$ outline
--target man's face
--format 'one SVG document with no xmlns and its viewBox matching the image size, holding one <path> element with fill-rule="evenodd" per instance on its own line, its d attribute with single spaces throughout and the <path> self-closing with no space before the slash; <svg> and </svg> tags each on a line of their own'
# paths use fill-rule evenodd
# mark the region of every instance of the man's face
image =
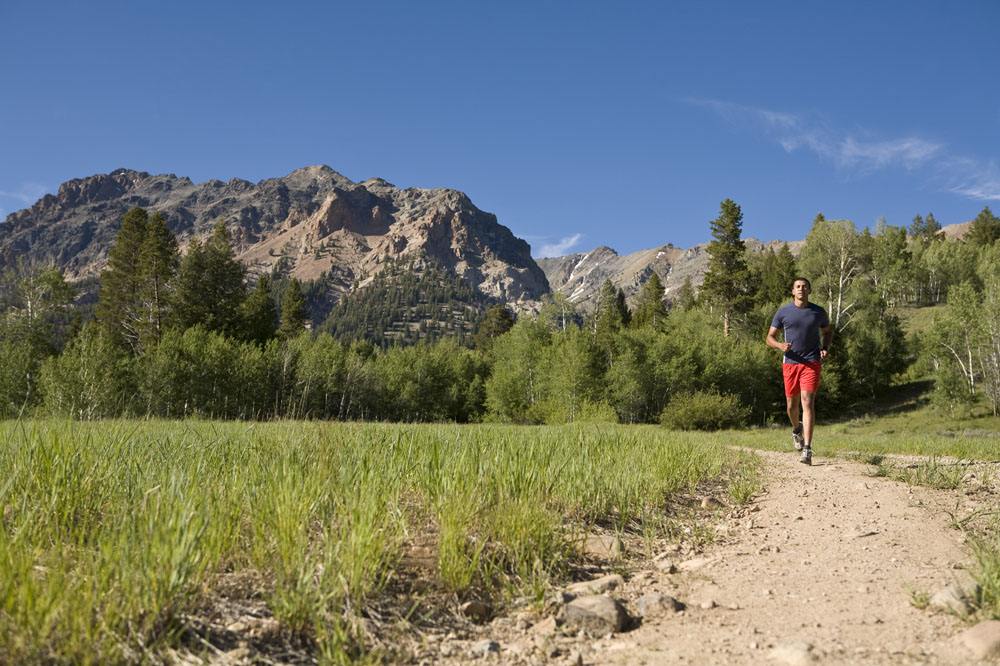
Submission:
<svg viewBox="0 0 1000 666">
<path fill-rule="evenodd" d="M 809 284 L 804 280 L 797 280 L 793 283 L 792 290 L 792 295 L 797 299 L 802 300 L 807 299 L 811 291 Z"/>
</svg>

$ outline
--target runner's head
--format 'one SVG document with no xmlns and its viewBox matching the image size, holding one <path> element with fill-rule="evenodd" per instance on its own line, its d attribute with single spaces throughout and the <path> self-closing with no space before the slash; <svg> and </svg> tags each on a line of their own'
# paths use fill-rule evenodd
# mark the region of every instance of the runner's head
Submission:
<svg viewBox="0 0 1000 666">
<path fill-rule="evenodd" d="M 808 278 L 802 277 L 796 277 L 791 284 L 791 292 L 794 297 L 799 300 L 807 300 L 809 295 L 811 292 L 811 283 Z"/>
</svg>

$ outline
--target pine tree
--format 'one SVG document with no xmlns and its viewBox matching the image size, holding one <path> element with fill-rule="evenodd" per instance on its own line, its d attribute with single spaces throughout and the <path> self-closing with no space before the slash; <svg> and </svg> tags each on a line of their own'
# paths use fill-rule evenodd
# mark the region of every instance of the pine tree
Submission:
<svg viewBox="0 0 1000 666">
<path fill-rule="evenodd" d="M 96 318 L 113 342 L 138 353 L 142 314 L 140 290 L 141 277 L 138 259 L 145 239 L 148 214 L 144 209 L 136 207 L 126 212 L 114 243 L 109 252 L 107 265 L 101 275 L 99 298 L 96 310 Z"/>
<path fill-rule="evenodd" d="M 991 245 L 1000 238 L 1000 219 L 993 215 L 991 210 L 987 205 L 974 219 L 964 237 L 965 242 L 982 247 Z"/>
<path fill-rule="evenodd" d="M 497 304 L 487 309 L 474 337 L 475 346 L 481 348 L 488 348 L 494 339 L 510 330 L 516 322 L 515 317 L 505 305 Z"/>
<path fill-rule="evenodd" d="M 636 305 L 631 323 L 633 327 L 638 328 L 649 326 L 656 328 L 662 325 L 666 318 L 667 312 L 663 302 L 664 288 L 659 276 L 654 272 L 642 287 Z"/>
<path fill-rule="evenodd" d="M 277 329 L 278 314 L 271 296 L 271 281 L 269 275 L 261 275 L 254 289 L 248 296 L 241 306 L 241 315 L 244 325 L 244 338 L 257 344 L 264 345 L 275 336 Z"/>
<path fill-rule="evenodd" d="M 672 300 L 672 306 L 680 310 L 688 310 L 697 306 L 697 295 L 690 276 L 687 276 L 675 295 Z"/>
<path fill-rule="evenodd" d="M 712 304 L 720 308 L 723 320 L 723 334 L 728 337 L 732 320 L 748 311 L 751 305 L 749 294 L 749 282 L 750 276 L 745 255 L 746 251 L 745 244 L 741 237 L 742 229 L 742 213 L 740 207 L 729 198 L 721 203 L 719 217 L 710 223 L 713 239 L 708 245 L 709 265 L 702 287 L 702 295 Z"/>
<path fill-rule="evenodd" d="M 624 298 L 619 299 L 620 292 L 610 280 L 605 280 L 600 290 L 596 307 L 593 317 L 592 333 L 596 347 L 603 353 L 608 368 L 613 362 L 616 336 L 626 325 L 622 310 Z"/>
<path fill-rule="evenodd" d="M 162 213 L 156 213 L 147 221 L 145 237 L 139 251 L 138 279 L 139 283 L 138 292 L 141 317 L 138 323 L 139 348 L 146 349 L 156 345 L 171 322 L 170 315 L 171 291 L 179 263 L 179 256 L 175 237 L 168 227 Z"/>
<path fill-rule="evenodd" d="M 300 283 L 297 279 L 293 278 L 287 283 L 281 299 L 281 309 L 280 324 L 277 335 L 285 341 L 295 337 L 304 331 L 307 318 L 307 310 Z"/>
<path fill-rule="evenodd" d="M 219 222 L 206 242 L 193 241 L 182 261 L 178 275 L 175 304 L 177 321 L 181 328 L 187 328 L 197 325 L 232 336 L 239 334 L 241 327 L 240 307 L 245 298 L 244 269 L 234 257 L 224 225 Z"/>
</svg>

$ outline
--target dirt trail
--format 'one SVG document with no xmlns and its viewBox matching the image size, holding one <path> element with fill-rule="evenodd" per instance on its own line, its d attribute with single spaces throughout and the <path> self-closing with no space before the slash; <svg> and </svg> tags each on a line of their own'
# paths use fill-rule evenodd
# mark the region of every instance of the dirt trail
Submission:
<svg viewBox="0 0 1000 666">
<path fill-rule="evenodd" d="M 950 582 L 968 579 L 969 555 L 943 509 L 955 506 L 955 495 L 867 475 L 865 465 L 819 457 L 812 468 L 799 464 L 793 452 L 783 453 L 760 453 L 767 466 L 768 488 L 746 517 L 730 520 L 727 536 L 695 562 L 681 563 L 681 573 L 640 572 L 642 589 L 672 595 L 689 605 L 684 613 L 647 620 L 636 630 L 589 643 L 582 651 L 585 663 L 608 664 L 722 663 L 727 664 L 792 663 L 853 664 L 964 663 L 967 658 L 956 652 L 952 638 L 965 626 L 953 616 L 914 608 L 911 592 L 934 592 Z M 775 648 L 793 644 L 783 656 L 774 653 Z M 806 654 L 802 642 L 812 647 Z"/>
</svg>

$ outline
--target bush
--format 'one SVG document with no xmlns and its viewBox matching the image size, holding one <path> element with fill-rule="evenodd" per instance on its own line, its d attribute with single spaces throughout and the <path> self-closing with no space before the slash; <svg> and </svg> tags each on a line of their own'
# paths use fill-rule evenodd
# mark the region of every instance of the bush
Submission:
<svg viewBox="0 0 1000 666">
<path fill-rule="evenodd" d="M 679 430 L 715 430 L 741 427 L 745 425 L 751 412 L 736 396 L 714 392 L 699 391 L 692 393 L 685 393 L 677 395 L 670 401 L 661 414 L 660 423 L 669 428 Z"/>
<path fill-rule="evenodd" d="M 131 359 L 96 325 L 88 324 L 70 343 L 61 355 L 48 358 L 42 366 L 40 383 L 46 409 L 52 414 L 88 420 L 122 415 L 129 411 L 130 401 L 136 392 L 134 367 Z"/>
</svg>

